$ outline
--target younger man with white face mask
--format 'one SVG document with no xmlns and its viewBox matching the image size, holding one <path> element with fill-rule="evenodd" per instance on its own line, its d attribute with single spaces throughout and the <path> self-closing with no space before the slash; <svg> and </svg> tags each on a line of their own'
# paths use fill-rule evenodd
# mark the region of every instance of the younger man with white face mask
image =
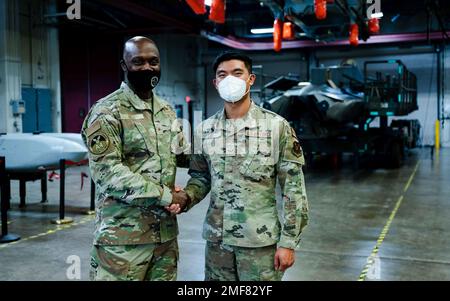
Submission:
<svg viewBox="0 0 450 301">
<path fill-rule="evenodd" d="M 249 281 L 281 280 L 285 270 L 293 265 L 295 260 L 295 249 L 300 241 L 300 235 L 308 220 L 308 205 L 302 168 L 304 161 L 303 153 L 295 133 L 286 120 L 279 116 L 258 106 L 250 99 L 250 89 L 255 81 L 255 76 L 252 72 L 252 60 L 245 55 L 235 52 L 228 52 L 218 56 L 214 64 L 215 79 L 214 83 L 224 101 L 224 109 L 202 123 L 196 130 L 194 155 L 191 157 L 190 178 L 185 190 L 190 199 L 187 210 L 203 199 L 211 190 L 211 199 L 204 225 L 203 236 L 207 241 L 205 264 L 205 280 L 232 281 L 236 280 Z M 278 217 L 275 190 L 277 178 L 281 186 L 282 196 L 281 224 Z"/>
</svg>

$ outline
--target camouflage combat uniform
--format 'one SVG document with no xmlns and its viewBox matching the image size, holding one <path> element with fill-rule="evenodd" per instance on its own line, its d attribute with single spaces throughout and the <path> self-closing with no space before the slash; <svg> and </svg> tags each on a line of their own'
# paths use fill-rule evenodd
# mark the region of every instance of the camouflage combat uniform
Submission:
<svg viewBox="0 0 450 301">
<path fill-rule="evenodd" d="M 174 187 L 177 161 L 184 157 L 182 153 L 187 147 L 180 124 L 176 120 L 176 116 L 170 105 L 154 94 L 152 100 L 142 101 L 124 82 L 117 91 L 99 101 L 91 110 L 85 120 L 82 130 L 83 139 L 89 150 L 89 159 L 91 175 L 96 185 L 96 214 L 94 240 L 91 262 L 91 279 L 99 280 L 176 280 L 178 249 L 176 238 L 178 233 L 176 217 L 170 215 L 163 207 L 172 203 L 171 191 Z"/>
<path fill-rule="evenodd" d="M 302 229 L 306 226 L 308 219 L 308 205 L 302 168 L 304 161 L 302 150 L 294 131 L 286 120 L 274 113 L 261 108 L 252 103 L 248 113 L 243 119 L 231 120 L 226 119 L 224 111 L 219 112 L 201 124 L 196 131 L 194 154 L 192 155 L 189 173 L 191 177 L 185 190 L 192 200 L 189 209 L 204 198 L 211 191 L 210 205 L 206 217 L 203 230 L 203 238 L 207 240 L 206 253 L 206 280 L 281 280 L 282 273 L 274 270 L 274 257 L 277 246 L 294 249 L 298 246 Z M 282 192 L 282 226 L 279 221 L 275 190 L 277 178 L 280 184 Z"/>
</svg>

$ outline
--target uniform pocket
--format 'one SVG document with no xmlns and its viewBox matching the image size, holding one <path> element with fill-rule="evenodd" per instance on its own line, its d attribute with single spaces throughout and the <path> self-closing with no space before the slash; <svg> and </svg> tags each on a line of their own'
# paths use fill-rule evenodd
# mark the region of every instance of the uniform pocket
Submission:
<svg viewBox="0 0 450 301">
<path fill-rule="evenodd" d="M 225 155 L 225 144 L 224 137 L 221 132 L 216 132 L 212 133 L 204 134 L 205 135 L 202 139 L 202 152 L 206 155 L 212 157 L 222 156 Z"/>
<path fill-rule="evenodd" d="M 129 272 L 130 268 L 130 263 L 127 257 L 127 253 L 124 246 L 95 246 L 91 254 L 91 277 L 98 281 L 104 281 L 125 280 Z"/>
<path fill-rule="evenodd" d="M 271 133 L 270 131 L 256 130 L 247 130 L 245 135 L 248 152 L 247 157 L 243 161 L 240 167 L 240 173 L 245 177 L 256 181 L 260 181 L 270 179 L 275 175 L 275 162 L 272 148 Z"/>
<path fill-rule="evenodd" d="M 267 180 L 273 178 L 275 173 L 275 166 L 273 158 L 269 156 L 268 157 L 260 155 L 255 155 L 251 157 L 244 160 L 239 170 L 241 174 L 245 177 L 258 181 Z"/>
<path fill-rule="evenodd" d="M 267 271 L 262 271 L 260 274 L 260 281 L 281 281 L 284 273 L 280 271 L 270 270 L 265 270 Z"/>
<path fill-rule="evenodd" d="M 224 168 L 225 161 L 224 157 L 218 156 L 211 156 L 210 159 L 210 164 L 211 170 L 214 174 L 220 178 L 223 178 Z"/>
<path fill-rule="evenodd" d="M 144 147 L 147 149 L 151 149 L 152 144 L 148 139 L 150 135 L 149 131 L 141 124 L 137 122 L 134 123 L 135 127 L 134 128 L 130 128 L 125 134 L 126 135 L 125 140 L 125 145 L 124 147 L 129 150 L 132 150 L 138 148 L 138 149 Z"/>
</svg>

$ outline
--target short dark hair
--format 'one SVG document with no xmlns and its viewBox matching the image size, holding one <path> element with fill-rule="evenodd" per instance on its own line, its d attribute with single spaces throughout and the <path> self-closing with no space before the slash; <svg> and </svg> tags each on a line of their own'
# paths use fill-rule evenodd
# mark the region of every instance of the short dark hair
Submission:
<svg viewBox="0 0 450 301">
<path fill-rule="evenodd" d="M 215 60 L 213 64 L 213 68 L 214 74 L 216 73 L 219 66 L 222 62 L 233 60 L 238 60 L 243 61 L 250 74 L 252 73 L 252 59 L 246 55 L 241 52 L 233 51 L 227 51 L 218 55 Z"/>
</svg>

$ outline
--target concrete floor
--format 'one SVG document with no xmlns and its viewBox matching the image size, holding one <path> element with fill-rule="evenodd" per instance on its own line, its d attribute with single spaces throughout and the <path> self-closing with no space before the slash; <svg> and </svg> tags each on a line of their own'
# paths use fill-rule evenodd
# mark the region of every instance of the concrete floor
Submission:
<svg viewBox="0 0 450 301">
<path fill-rule="evenodd" d="M 431 155 L 429 149 L 413 151 L 403 167 L 397 170 L 376 169 L 354 171 L 350 168 L 308 170 L 306 176 L 307 190 L 310 206 L 310 224 L 304 234 L 302 245 L 297 254 L 297 262 L 285 275 L 285 280 L 358 280 L 378 241 L 378 254 L 368 270 L 367 280 L 450 280 L 450 204 L 450 149 L 441 150 L 440 154 Z M 85 167 L 68 169 L 67 186 L 67 215 L 76 221 L 72 226 L 57 226 L 50 223 L 51 219 L 58 218 L 59 181 L 49 183 L 49 204 L 40 204 L 40 182 L 28 183 L 27 209 L 18 210 L 18 183 L 14 182 L 12 187 L 13 207 L 9 214 L 10 218 L 9 231 L 21 236 L 22 240 L 14 244 L 0 245 L 0 280 L 68 280 L 66 273 L 70 265 L 66 262 L 69 256 L 76 255 L 81 259 L 81 280 L 88 280 L 89 258 L 93 227 L 93 218 L 83 214 L 89 207 L 89 184 L 80 192 L 80 171 L 86 171 Z M 209 200 L 205 200 L 189 213 L 180 216 L 180 249 L 179 280 L 203 280 L 204 242 L 201 237 L 202 222 Z M 179 170 L 176 183 L 183 185 L 187 179 L 186 170 Z M 378 239 L 383 229 L 387 232 L 384 239 Z"/>
</svg>

